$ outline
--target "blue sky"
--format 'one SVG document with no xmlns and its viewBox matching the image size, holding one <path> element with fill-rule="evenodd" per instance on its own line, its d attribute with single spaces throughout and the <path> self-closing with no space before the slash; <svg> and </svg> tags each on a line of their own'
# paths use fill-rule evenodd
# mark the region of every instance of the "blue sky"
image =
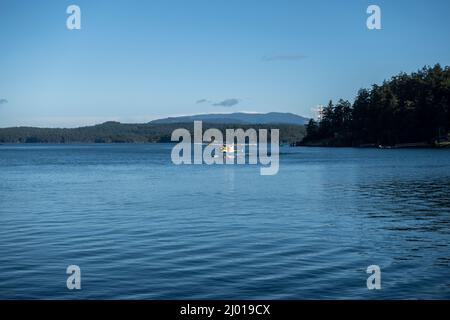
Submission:
<svg viewBox="0 0 450 320">
<path fill-rule="evenodd" d="M 359 88 L 378 83 L 401 71 L 410 72 L 427 65 L 438 63 L 450 66 L 450 0 L 344 1 L 223 0 L 105 1 L 64 0 L 44 1 L 0 0 L 0 127 L 27 125 L 58 127 L 71 127 L 113 120 L 125 122 L 144 122 L 160 117 L 187 114 L 242 111 L 263 112 L 278 111 L 310 116 L 314 106 L 341 98 L 352 100 Z M 371 4 L 380 5 L 382 12 L 382 30 L 366 29 L 367 7 Z M 81 30 L 67 30 L 66 25 L 66 9 L 71 3 L 81 7 Z"/>
</svg>

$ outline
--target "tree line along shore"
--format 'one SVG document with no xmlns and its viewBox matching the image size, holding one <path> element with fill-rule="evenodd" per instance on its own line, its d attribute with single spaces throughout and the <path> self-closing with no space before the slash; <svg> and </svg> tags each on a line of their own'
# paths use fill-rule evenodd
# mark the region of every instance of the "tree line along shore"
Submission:
<svg viewBox="0 0 450 320">
<path fill-rule="evenodd" d="M 384 82 L 380 85 L 373 85 L 370 89 L 359 89 L 353 104 L 346 100 L 340 100 L 335 104 L 331 101 L 322 110 L 317 121 L 312 118 L 306 126 L 307 136 L 295 145 L 302 146 L 362 147 L 402 148 L 413 147 L 450 147 L 450 67 L 441 67 L 438 63 L 432 67 L 425 67 L 418 71 L 410 74 L 401 73 Z"/>
<path fill-rule="evenodd" d="M 150 123 L 140 124 L 125 124 L 111 121 L 99 125 L 68 129 L 58 128 L 16 127 L 0 129 L 0 143 L 46 143 L 57 144 L 80 143 L 166 143 L 171 142 L 171 136 L 173 131 L 179 128 L 184 128 L 188 130 L 193 134 L 194 125 L 193 122 L 187 123 L 165 124 L 154 124 Z M 306 133 L 304 125 L 282 124 L 266 124 L 262 125 L 254 124 L 231 124 L 203 123 L 203 128 L 206 130 L 210 128 L 218 128 L 224 135 L 226 129 L 242 129 L 246 130 L 252 128 L 256 130 L 263 129 L 271 129 L 275 128 L 280 130 L 280 143 L 287 144 L 294 144 L 298 141 L 302 140 Z"/>
</svg>

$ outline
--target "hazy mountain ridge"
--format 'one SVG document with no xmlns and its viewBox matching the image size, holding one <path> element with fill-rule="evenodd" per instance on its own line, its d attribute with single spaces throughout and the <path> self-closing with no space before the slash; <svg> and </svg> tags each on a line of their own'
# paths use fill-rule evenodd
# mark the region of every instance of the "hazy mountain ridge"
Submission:
<svg viewBox="0 0 450 320">
<path fill-rule="evenodd" d="M 256 113 L 234 112 L 236 113 L 222 114 L 201 114 L 189 116 L 170 117 L 151 121 L 150 124 L 163 124 L 186 123 L 197 121 L 201 121 L 211 123 L 217 123 L 226 124 L 230 123 L 239 124 L 282 124 L 305 125 L 310 119 L 291 113 L 272 112 L 268 113 Z"/>
</svg>

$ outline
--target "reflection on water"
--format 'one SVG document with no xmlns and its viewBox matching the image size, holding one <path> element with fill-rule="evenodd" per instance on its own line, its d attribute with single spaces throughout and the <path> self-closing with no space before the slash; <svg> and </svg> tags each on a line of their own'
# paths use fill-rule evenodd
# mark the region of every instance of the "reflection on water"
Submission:
<svg viewBox="0 0 450 320">
<path fill-rule="evenodd" d="M 259 176 L 259 166 L 173 166 L 170 160 L 171 145 L 92 145 L 50 146 L 34 145 L 0 146 L 0 298 L 94 298 L 197 299 L 233 298 L 292 299 L 367 298 L 371 299 L 450 298 L 450 150 L 394 150 L 303 148 L 282 148 L 280 170 L 276 176 Z M 66 266 L 76 264 L 82 268 L 82 291 L 73 292 L 66 289 Z M 366 287 L 366 267 L 373 264 L 380 265 L 382 272 L 382 291 L 369 291 Z"/>
</svg>

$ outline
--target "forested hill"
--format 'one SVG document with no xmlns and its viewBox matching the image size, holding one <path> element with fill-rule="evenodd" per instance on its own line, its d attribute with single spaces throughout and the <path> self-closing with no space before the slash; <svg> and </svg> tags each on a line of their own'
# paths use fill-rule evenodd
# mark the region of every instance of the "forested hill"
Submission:
<svg viewBox="0 0 450 320">
<path fill-rule="evenodd" d="M 367 145 L 398 146 L 403 144 L 428 146 L 437 145 L 447 145 L 450 128 L 450 67 L 443 68 L 438 64 L 433 67 L 425 67 L 417 72 L 410 74 L 401 73 L 380 85 L 374 85 L 368 89 L 360 89 L 353 104 L 348 101 L 342 100 L 335 104 L 331 101 L 323 110 L 321 120 L 317 121 L 311 120 L 307 126 L 307 135 L 299 145 L 346 146 L 363 146 Z"/>
<path fill-rule="evenodd" d="M 180 128 L 185 128 L 193 132 L 193 122 L 181 124 L 124 124 L 117 122 L 107 122 L 99 125 L 69 129 L 22 127 L 6 128 L 0 129 L 0 143 L 141 143 L 170 142 L 173 130 Z M 260 129 L 280 129 L 280 142 L 285 143 L 293 143 L 302 139 L 305 135 L 305 127 L 300 125 L 280 124 L 251 125 L 249 124 L 213 124 L 203 123 L 203 130 L 213 127 L 220 130 L 241 128 L 245 130 L 249 128 Z"/>
</svg>

